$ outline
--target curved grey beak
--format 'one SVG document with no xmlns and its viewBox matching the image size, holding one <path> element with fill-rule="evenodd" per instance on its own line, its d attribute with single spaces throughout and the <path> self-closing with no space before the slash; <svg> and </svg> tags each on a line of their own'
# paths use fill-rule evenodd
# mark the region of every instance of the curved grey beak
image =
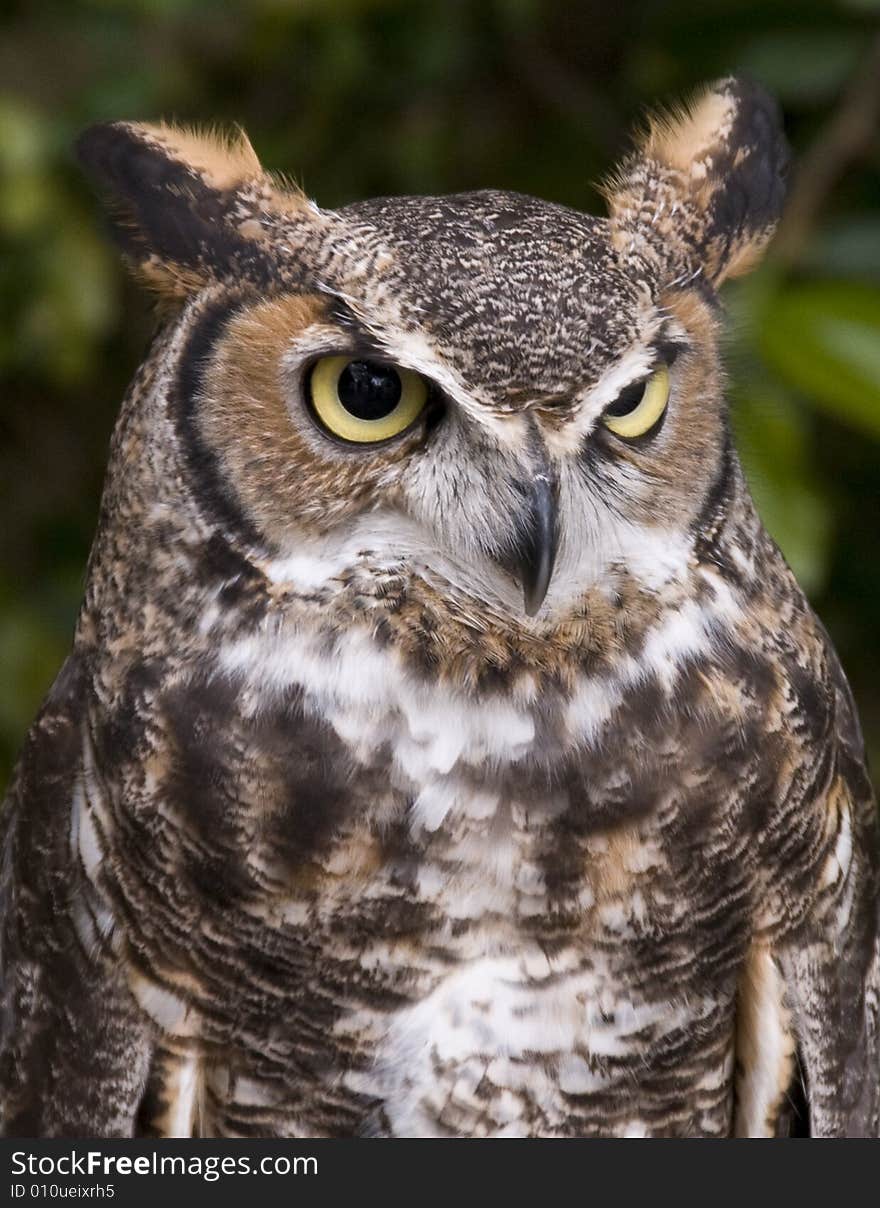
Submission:
<svg viewBox="0 0 880 1208">
<path fill-rule="evenodd" d="M 525 611 L 528 616 L 536 616 L 547 594 L 555 565 L 558 542 L 558 490 L 555 472 L 547 450 L 534 421 L 531 417 L 528 455 L 523 464 L 523 477 L 514 484 L 523 502 L 512 519 L 515 525 L 515 537 L 500 559 L 505 567 L 522 585 Z"/>
<path fill-rule="evenodd" d="M 557 495 L 555 481 L 543 468 L 536 473 L 531 485 L 526 512 L 522 518 L 521 535 L 513 551 L 514 563 L 523 588 L 525 613 L 529 616 L 535 616 L 545 599 L 553 573 L 558 545 Z"/>
</svg>

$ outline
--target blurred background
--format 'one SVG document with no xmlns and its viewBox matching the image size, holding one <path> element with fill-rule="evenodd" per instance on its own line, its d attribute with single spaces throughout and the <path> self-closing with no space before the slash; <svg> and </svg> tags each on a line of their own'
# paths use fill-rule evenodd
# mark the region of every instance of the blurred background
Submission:
<svg viewBox="0 0 880 1208">
<path fill-rule="evenodd" d="M 4 782 L 24 732 L 69 647 L 97 510 L 110 430 L 124 389 L 143 353 L 152 328 L 149 301 L 127 279 L 103 230 L 99 210 L 70 155 L 77 131 L 95 120 L 168 117 L 188 122 L 241 122 L 266 166 L 291 174 L 328 207 L 371 195 L 503 187 L 600 212 L 594 183 L 607 172 L 648 105 L 677 98 L 705 79 L 740 70 L 765 83 L 782 101 L 796 166 L 789 211 L 772 255 L 759 272 L 726 290 L 731 322 L 727 358 L 739 445 L 761 512 L 835 639 L 860 706 L 876 776 L 880 764 L 880 0 L 425 0 L 4 0 L 0 26 L 0 512 L 0 786 Z"/>
</svg>

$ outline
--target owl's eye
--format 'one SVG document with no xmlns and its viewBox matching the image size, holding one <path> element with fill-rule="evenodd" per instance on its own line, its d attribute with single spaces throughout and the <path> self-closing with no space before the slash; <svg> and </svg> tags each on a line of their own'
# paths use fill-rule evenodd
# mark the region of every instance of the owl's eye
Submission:
<svg viewBox="0 0 880 1208">
<path fill-rule="evenodd" d="M 323 358 L 315 363 L 308 382 L 309 399 L 313 412 L 322 425 L 331 435 L 350 443 L 371 443 L 382 442 L 400 434 L 412 425 L 422 412 L 428 399 L 428 385 L 416 372 L 380 362 L 337 355 Z"/>
<path fill-rule="evenodd" d="M 625 389 L 618 398 L 603 414 L 603 422 L 612 432 L 621 437 L 631 439 L 645 435 L 658 424 L 666 409 L 670 390 L 670 375 L 666 365 L 661 365 L 648 379 Z"/>
</svg>

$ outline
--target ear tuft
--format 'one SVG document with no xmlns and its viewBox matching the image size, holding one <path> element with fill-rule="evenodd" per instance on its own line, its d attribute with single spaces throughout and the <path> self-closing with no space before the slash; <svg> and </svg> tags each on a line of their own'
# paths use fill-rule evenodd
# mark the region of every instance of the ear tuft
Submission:
<svg viewBox="0 0 880 1208">
<path fill-rule="evenodd" d="M 241 268 L 258 260 L 253 241 L 242 233 L 242 220 L 269 183 L 247 138 L 240 132 L 228 137 L 160 124 L 115 123 L 93 126 L 77 140 L 77 155 L 89 175 L 109 196 L 116 219 L 116 232 L 124 250 L 142 276 L 161 291 L 179 296 L 227 273 L 233 265 Z"/>
<path fill-rule="evenodd" d="M 702 273 L 714 286 L 751 268 L 770 239 L 783 207 L 788 156 L 777 103 L 757 84 L 729 77 L 704 90 L 689 106 L 653 117 L 637 151 L 622 166 L 606 190 L 615 242 L 620 249 L 636 250 L 656 261 L 665 261 L 673 275 Z"/>
<path fill-rule="evenodd" d="M 144 123 L 139 126 L 140 130 L 164 148 L 169 157 L 188 166 L 202 177 L 206 184 L 219 191 L 239 188 L 248 182 L 258 180 L 263 174 L 263 169 L 247 136 L 240 126 L 229 132 L 218 130 L 199 130 L 191 127 L 175 126 L 165 123 Z"/>
</svg>

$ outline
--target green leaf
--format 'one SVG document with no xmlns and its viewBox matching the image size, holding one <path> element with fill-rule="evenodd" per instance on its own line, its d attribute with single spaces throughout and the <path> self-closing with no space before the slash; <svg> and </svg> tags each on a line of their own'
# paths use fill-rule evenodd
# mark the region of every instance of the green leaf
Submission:
<svg viewBox="0 0 880 1208">
<path fill-rule="evenodd" d="M 738 448 L 747 480 L 760 515 L 767 529 L 776 541 L 805 591 L 812 596 L 826 585 L 833 532 L 832 504 L 815 479 L 810 460 L 810 431 L 806 415 L 790 397 L 757 384 L 752 384 L 737 395 L 732 412 Z"/>
<path fill-rule="evenodd" d="M 880 289 L 856 282 L 823 282 L 791 286 L 779 293 L 767 307 L 759 340 L 764 358 L 788 385 L 793 386 L 818 408 L 880 439 Z"/>
</svg>

